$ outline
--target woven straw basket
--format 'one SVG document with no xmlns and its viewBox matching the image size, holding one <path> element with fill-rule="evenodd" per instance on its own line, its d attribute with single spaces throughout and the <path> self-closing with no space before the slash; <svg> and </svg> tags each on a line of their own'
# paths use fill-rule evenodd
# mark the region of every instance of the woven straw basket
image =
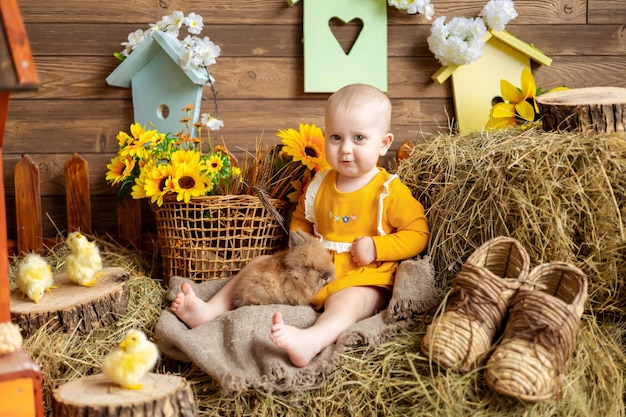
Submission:
<svg viewBox="0 0 626 417">
<path fill-rule="evenodd" d="M 447 368 L 463 373 L 468 372 L 483 364 L 490 352 L 494 339 L 503 326 L 510 300 L 523 281 L 527 279 L 530 268 L 529 255 L 518 241 L 512 237 L 501 236 L 487 241 L 470 255 L 452 282 L 452 288 L 447 298 L 443 313 L 436 316 L 428 327 L 421 345 L 422 352 L 434 361 Z"/>
<path fill-rule="evenodd" d="M 562 395 L 562 380 L 565 375 L 568 361 L 575 349 L 580 327 L 580 319 L 583 313 L 587 292 L 587 281 L 583 272 L 571 265 L 564 263 L 547 263 L 534 268 L 529 275 L 528 283 L 523 284 L 513 299 L 508 321 L 502 341 L 490 357 L 485 370 L 485 378 L 488 385 L 495 391 L 524 401 L 535 402 L 546 400 L 555 396 L 560 399 Z"/>
<path fill-rule="evenodd" d="M 191 199 L 189 203 L 179 202 L 174 199 L 165 199 L 162 207 L 155 207 L 158 238 L 162 259 L 163 273 L 166 284 L 172 276 L 180 276 L 199 281 L 228 277 L 238 272 L 253 258 L 257 256 L 272 253 L 280 247 L 284 236 L 282 221 L 288 214 L 289 204 L 282 200 L 272 199 L 270 201 L 278 216 L 267 209 L 258 197 L 250 195 L 227 195 L 225 196 L 205 196 Z"/>
</svg>

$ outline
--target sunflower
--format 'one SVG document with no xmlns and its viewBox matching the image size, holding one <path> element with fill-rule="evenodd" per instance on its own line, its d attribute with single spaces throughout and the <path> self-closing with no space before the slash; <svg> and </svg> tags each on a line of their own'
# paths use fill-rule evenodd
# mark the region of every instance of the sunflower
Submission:
<svg viewBox="0 0 626 417">
<path fill-rule="evenodd" d="M 210 175 L 215 175 L 219 173 L 223 169 L 224 165 L 224 158 L 218 153 L 210 155 L 206 163 L 207 167 L 207 170 Z"/>
<path fill-rule="evenodd" d="M 174 191 L 174 187 L 172 183 L 172 176 L 173 178 L 175 168 L 170 164 L 161 164 L 157 165 L 145 166 L 144 170 L 138 179 L 138 182 L 143 182 L 144 196 L 150 198 L 152 204 L 156 202 L 158 206 L 162 206 L 164 196 Z M 137 198 L 135 192 L 135 187 L 133 187 L 133 198 Z"/>
<path fill-rule="evenodd" d="M 200 164 L 200 156 L 201 156 L 199 152 L 195 150 L 185 149 L 177 150 L 171 153 L 170 160 L 173 165 L 185 164 L 198 165 Z"/>
<path fill-rule="evenodd" d="M 146 171 L 141 171 L 140 175 L 136 178 L 134 183 L 132 186 L 130 194 L 131 194 L 131 197 L 135 199 L 148 198 L 148 195 L 146 193 L 145 181 L 146 179 Z"/>
<path fill-rule="evenodd" d="M 138 137 L 135 138 L 133 142 L 129 144 L 119 152 L 122 155 L 129 155 L 141 159 L 150 159 L 154 148 L 164 139 L 165 135 L 158 132 L 158 130 L 150 130 L 141 132 Z"/>
<path fill-rule="evenodd" d="M 106 180 L 112 185 L 120 183 L 131 176 L 136 165 L 136 160 L 128 156 L 116 155 L 107 166 Z"/>
<path fill-rule="evenodd" d="M 173 191 L 177 193 L 176 200 L 188 203 L 192 197 L 197 197 L 206 194 L 213 186 L 201 172 L 199 164 L 192 164 L 185 163 L 176 166 L 172 178 Z"/>
<path fill-rule="evenodd" d="M 282 151 L 293 158 L 294 161 L 299 161 L 309 169 L 317 171 L 329 168 L 330 167 L 325 157 L 324 142 L 324 136 L 320 128 L 312 124 L 299 124 L 299 132 L 291 128 L 284 130 L 279 130 L 277 136 L 281 138 L 283 146 Z"/>
<path fill-rule="evenodd" d="M 119 131 L 116 137 L 118 141 L 118 145 L 120 149 L 122 149 L 133 142 L 134 138 L 132 137 L 127 133 L 123 131 Z"/>
</svg>

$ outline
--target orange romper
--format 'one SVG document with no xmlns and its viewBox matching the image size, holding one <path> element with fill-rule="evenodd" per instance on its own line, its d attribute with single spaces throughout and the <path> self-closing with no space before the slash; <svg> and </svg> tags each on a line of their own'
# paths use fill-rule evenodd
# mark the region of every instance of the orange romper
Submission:
<svg viewBox="0 0 626 417">
<path fill-rule="evenodd" d="M 324 304 L 328 296 L 342 289 L 353 286 L 380 286 L 391 289 L 398 261 L 416 256 L 426 248 L 429 236 L 429 229 L 423 206 L 413 196 L 409 188 L 394 175 L 389 174 L 386 170 L 379 168 L 380 172 L 364 187 L 354 192 L 344 193 L 336 190 L 337 171 L 327 170 L 316 174 L 301 198 L 293 214 L 290 226 L 290 230 L 302 230 L 321 238 L 325 247 L 333 252 L 336 271 L 336 279 L 325 286 L 313 297 L 312 305 L 319 310 Z M 367 266 L 359 267 L 354 263 L 350 252 L 352 243 L 356 237 L 372 236 L 376 249 L 377 259 Z"/>
</svg>

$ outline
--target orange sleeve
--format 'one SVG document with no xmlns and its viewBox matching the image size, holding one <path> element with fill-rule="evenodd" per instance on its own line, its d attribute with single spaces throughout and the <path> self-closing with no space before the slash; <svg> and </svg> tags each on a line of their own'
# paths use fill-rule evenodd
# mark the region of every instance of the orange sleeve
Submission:
<svg viewBox="0 0 626 417">
<path fill-rule="evenodd" d="M 413 257 L 424 251 L 427 247 L 430 234 L 428 223 L 422 204 L 414 198 L 409 188 L 398 180 L 392 183 L 389 196 L 384 201 L 383 221 L 390 229 L 385 236 L 373 236 L 378 261 L 397 261 Z"/>
<path fill-rule="evenodd" d="M 313 235 L 313 225 L 305 218 L 304 200 L 306 193 L 306 188 L 300 197 L 296 206 L 291 216 L 289 227 L 290 231 L 303 231 Z"/>
</svg>

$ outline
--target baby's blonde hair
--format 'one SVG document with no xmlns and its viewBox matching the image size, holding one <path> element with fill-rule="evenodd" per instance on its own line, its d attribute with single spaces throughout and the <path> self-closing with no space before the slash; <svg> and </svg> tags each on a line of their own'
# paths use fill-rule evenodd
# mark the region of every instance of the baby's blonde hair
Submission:
<svg viewBox="0 0 626 417">
<path fill-rule="evenodd" d="M 378 106 L 381 122 L 386 122 L 386 130 L 389 131 L 391 127 L 391 118 L 392 108 L 390 100 L 387 95 L 375 87 L 365 84 L 351 84 L 343 87 L 331 95 L 327 101 L 325 109 L 326 114 L 338 108 L 348 108 L 365 103 Z"/>
</svg>

